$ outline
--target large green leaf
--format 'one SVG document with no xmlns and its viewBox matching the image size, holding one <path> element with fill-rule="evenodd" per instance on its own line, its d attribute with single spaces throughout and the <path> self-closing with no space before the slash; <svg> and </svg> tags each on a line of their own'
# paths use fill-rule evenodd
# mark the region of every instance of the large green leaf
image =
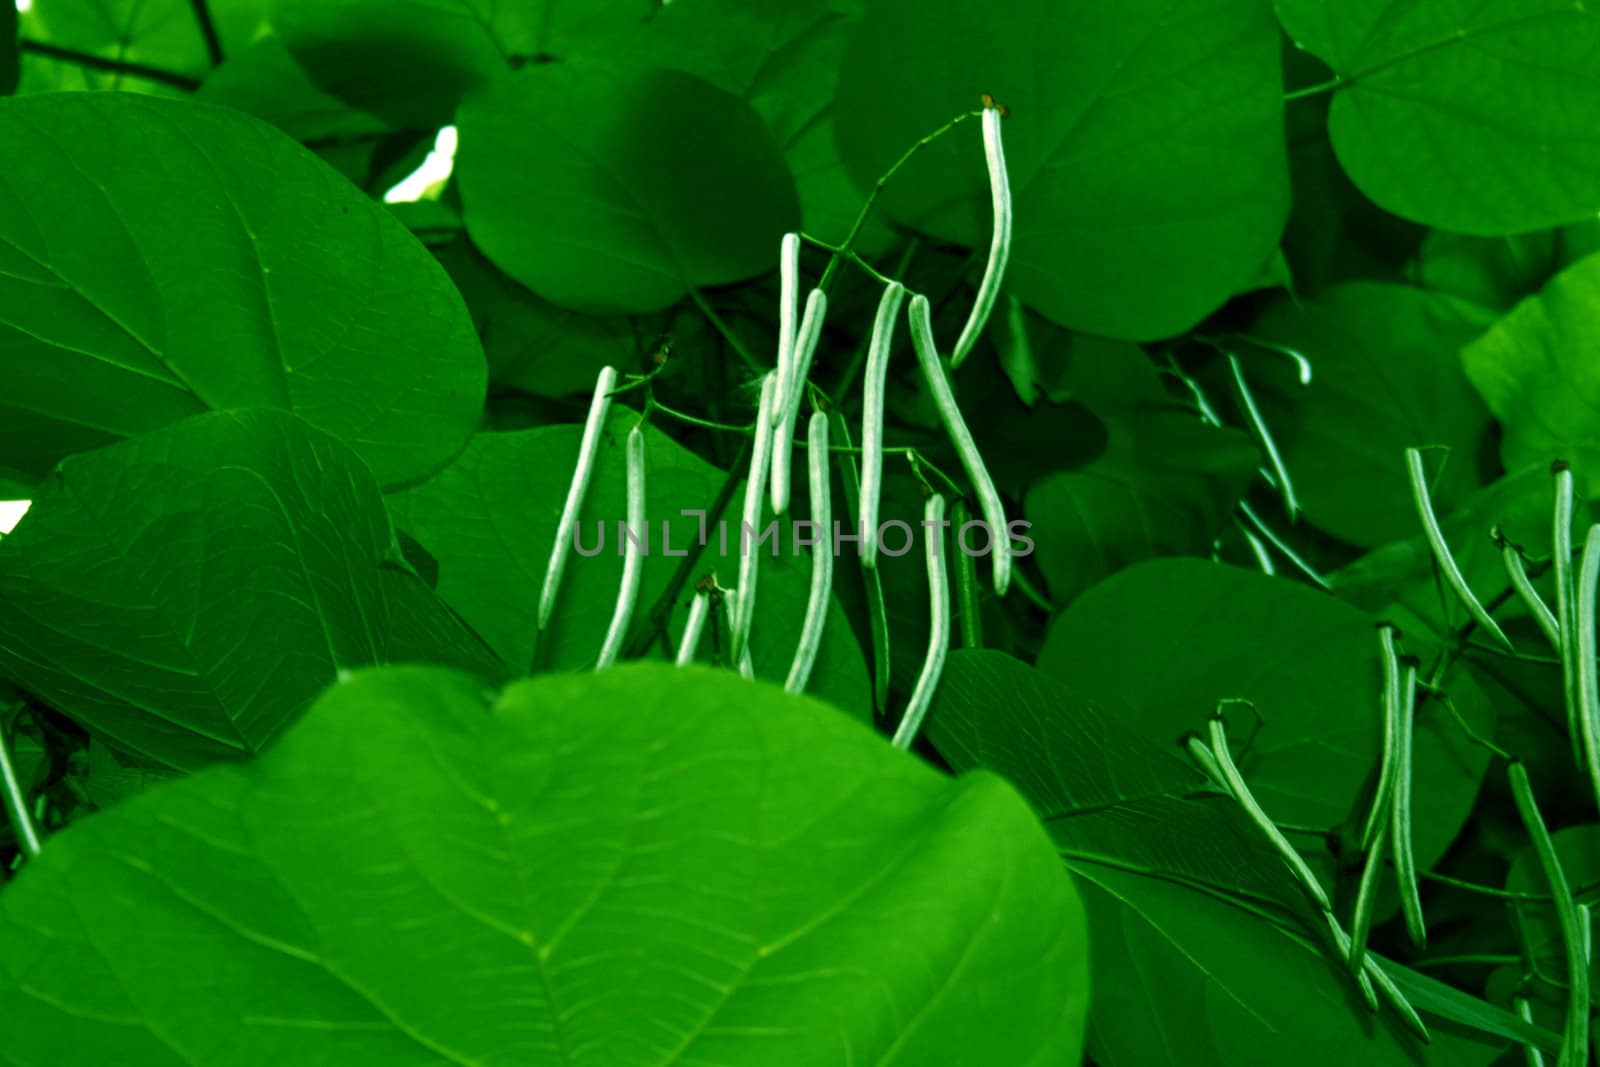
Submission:
<svg viewBox="0 0 1600 1067">
<path fill-rule="evenodd" d="M 1246 699 L 1262 720 L 1249 749 L 1239 746 L 1238 762 L 1270 816 L 1286 822 L 1325 828 L 1338 827 L 1365 797 L 1364 787 L 1377 759 L 1381 723 L 1378 641 L 1371 617 L 1331 596 L 1286 580 L 1201 560 L 1172 558 L 1135 565 L 1081 595 L 1053 625 L 1038 659 L 1040 668 L 1069 683 L 1083 697 L 1117 713 L 1142 736 L 1155 744 L 1174 744 L 1184 733 L 1202 728 L 1224 698 Z M 1446 713 L 1428 702 L 1419 716 L 1416 747 L 1416 837 L 1419 862 L 1432 862 L 1450 841 L 1471 808 L 1488 756 L 1462 736 Z M 1482 729 L 1488 713 L 1475 689 L 1453 692 L 1458 708 Z M 1238 742 L 1252 732 L 1253 720 L 1236 709 L 1228 719 Z"/>
<path fill-rule="evenodd" d="M 1467 374 L 1502 424 L 1501 458 L 1510 471 L 1563 458 L 1572 462 L 1579 475 L 1580 490 L 1592 497 L 1600 495 L 1600 368 L 1591 355 L 1600 341 L 1600 254 L 1588 256 L 1552 279 L 1538 295 L 1523 302 L 1461 353 Z"/>
<path fill-rule="evenodd" d="M 1441 503 L 1454 501 L 1479 484 L 1478 455 L 1489 427 L 1489 414 L 1461 371 L 1457 351 L 1480 331 L 1454 300 L 1410 287 L 1377 283 L 1353 283 L 1331 287 L 1309 303 L 1278 302 L 1252 326 L 1254 333 L 1304 352 L 1315 368 L 1311 383 L 1302 388 L 1289 361 L 1246 345 L 1239 348 L 1247 379 L 1263 398 L 1267 416 L 1307 517 L 1331 534 L 1359 545 L 1375 545 L 1414 534 L 1419 522 L 1405 479 L 1405 448 L 1443 445 L 1450 455 L 1432 489 Z"/>
<path fill-rule="evenodd" d="M 576 55 L 595 56 L 632 35 L 657 6 L 650 0 L 538 0 L 502 4 L 468 0 L 270 0 L 272 24 L 299 63 L 323 89 L 397 125 L 436 127 L 448 122 L 462 94 L 523 64 L 572 60 Z"/>
<path fill-rule="evenodd" d="M 1043 0 L 874 0 L 860 24 L 842 70 L 835 116 L 841 152 L 858 181 L 868 187 L 915 142 L 959 113 L 974 111 L 986 91 L 1011 109 L 1003 128 L 1016 218 L 1006 287 L 1061 325 L 1109 336 L 1149 340 L 1183 331 L 1250 284 L 1275 248 L 1288 208 L 1278 36 L 1266 0 L 1229 0 L 1054 3 Z M 987 184 L 975 121 L 922 150 L 891 184 L 885 203 L 899 219 L 939 237 L 986 247 L 990 225 Z"/>
<path fill-rule="evenodd" d="M 94 1067 L 463 1064 L 510 1067 L 568 1064 L 1069 1064 L 1079 1059 L 1088 981 L 1082 909 L 1037 823 L 1011 788 L 984 772 L 949 781 L 819 704 L 707 670 L 630 665 L 596 675 L 539 677 L 492 695 L 462 676 L 412 669 L 363 674 L 331 691 L 264 757 L 154 790 L 59 834 L 0 901 L 0 989 L 10 1058 Z"/>
<path fill-rule="evenodd" d="M 776 143 L 754 110 L 734 96 L 684 72 L 581 63 L 536 66 L 486 85 L 466 98 L 458 115 L 461 142 L 456 169 L 468 229 L 475 243 L 503 270 L 548 300 L 592 314 L 615 314 L 659 310 L 677 302 L 692 288 L 740 281 L 771 269 L 782 232 L 797 228 L 801 217 L 794 185 Z"/>
<path fill-rule="evenodd" d="M 1360 189 L 1390 213 L 1475 236 L 1519 233 L 1593 216 L 1600 207 L 1600 144 L 1592 134 L 1600 119 L 1600 84 L 1592 75 L 1600 56 L 1600 13 L 1572 0 L 1338 0 L 1274 0 L 1288 35 L 1332 66 L 1339 84 L 1329 116 L 1329 132 L 1341 163 Z"/>
<path fill-rule="evenodd" d="M 495 673 L 496 661 L 415 576 L 401 568 L 379 489 L 366 465 L 338 441 L 285 411 L 263 410 L 207 414 L 65 462 L 16 531 L 0 542 L 0 668 L 89 729 L 150 759 L 183 769 L 260 749 L 342 671 L 376 663 L 421 659 Z"/>
<path fill-rule="evenodd" d="M 1392 1018 L 1373 1024 L 1337 961 L 1307 944 L 1310 917 L 1283 864 L 1231 799 L 1198 791 L 1200 774 L 1171 747 L 1137 736 L 1112 712 L 1083 699 L 1073 688 L 998 652 L 962 650 L 951 655 L 928 728 L 938 751 L 958 770 L 984 766 L 1006 775 L 1044 816 L 1053 838 L 1084 892 L 1091 925 L 1093 984 L 1090 1049 L 1094 1062 L 1110 1067 L 1181 1065 L 1412 1063 L 1411 1043 Z M 1439 1033 L 1433 1063 L 1487 1063 L 1498 1047 Z"/>
<path fill-rule="evenodd" d="M 807 232 L 828 241 L 843 242 L 864 203 L 864 194 L 847 173 L 836 143 L 832 106 L 841 63 L 859 5 L 855 0 L 792 0 L 779 4 L 752 4 L 739 0 L 679 0 L 663 8 L 641 39 L 645 58 L 655 65 L 688 71 L 749 102 L 766 122 L 794 174 Z M 864 253 L 884 245 L 892 234 L 878 218 L 871 216 L 853 246 Z"/>
<path fill-rule="evenodd" d="M 485 383 L 483 360 L 469 317 L 443 271 L 404 228 L 281 132 L 233 110 L 98 92 L 0 100 L 0 300 L 0 463 L 40 474 L 67 453 L 115 441 L 203 411 L 255 406 L 285 407 L 352 445 L 385 484 L 413 478 L 441 464 L 459 448 L 479 418 Z"/>
<path fill-rule="evenodd" d="M 438 589 L 509 663 L 521 669 L 533 661 L 538 606 L 547 564 L 579 451 L 582 426 L 566 424 L 525 431 L 480 434 L 453 465 L 431 480 L 389 499 L 396 523 L 439 562 Z M 720 532 L 713 515 L 704 520 L 684 510 L 709 510 L 729 477 L 654 428 L 646 426 L 646 514 L 649 537 L 635 618 L 636 630 L 649 632 L 648 614 L 689 552 L 700 552 L 702 520 L 707 544 L 662 622 L 670 649 L 681 635 L 695 581 L 714 572 L 724 587 L 738 584 L 741 483 Z M 592 667 L 612 616 L 622 569 L 620 523 L 627 518 L 623 442 L 638 414 L 618 408 L 603 437 L 580 519 L 577 544 L 587 555 L 571 553 L 554 615 L 537 654 L 540 668 Z M 774 559 L 772 539 L 751 550 L 761 552 L 757 603 L 749 645 L 758 675 L 785 679 L 806 610 L 811 561 L 784 532 Z M 846 619 L 836 607 L 830 612 L 810 692 L 863 715 L 871 705 L 865 662 Z M 702 637 L 700 655 L 707 660 L 720 650 L 721 615 Z"/>
</svg>

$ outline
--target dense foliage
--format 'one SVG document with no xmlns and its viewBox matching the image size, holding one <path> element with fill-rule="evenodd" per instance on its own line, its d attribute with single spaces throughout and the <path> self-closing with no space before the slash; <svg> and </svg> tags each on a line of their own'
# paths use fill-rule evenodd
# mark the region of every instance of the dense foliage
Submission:
<svg viewBox="0 0 1600 1067">
<path fill-rule="evenodd" d="M 29 0 L 0 4 L 0 498 L 32 502 L 0 549 L 0 1065 L 93 1067 L 399 1065 L 1463 1065 L 1592 1061 L 1591 906 L 1600 900 L 1600 524 L 1600 13 L 1579 0 L 584 0 Z M 965 548 L 971 523 L 1002 533 L 986 555 Z M 741 520 L 778 533 L 741 546 Z"/>
</svg>

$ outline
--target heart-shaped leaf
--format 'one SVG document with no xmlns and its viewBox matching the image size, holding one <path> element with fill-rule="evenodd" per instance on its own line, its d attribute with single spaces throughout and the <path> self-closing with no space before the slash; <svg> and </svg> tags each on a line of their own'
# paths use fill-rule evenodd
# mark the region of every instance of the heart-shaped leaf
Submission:
<svg viewBox="0 0 1600 1067">
<path fill-rule="evenodd" d="M 498 674 L 497 661 L 416 576 L 401 568 L 379 489 L 367 467 L 347 447 L 286 411 L 264 410 L 204 415 L 65 462 L 16 531 L 0 542 L 0 668 L 93 731 L 149 759 L 182 769 L 260 749 L 342 671 L 375 663 L 421 659 Z"/>
<path fill-rule="evenodd" d="M 631 665 L 592 675 L 536 677 L 493 695 L 465 676 L 415 669 L 365 673 L 331 691 L 264 757 L 152 790 L 49 839 L 41 856 L 0 898 L 0 996 L 10 1057 L 68 1065 L 255 1067 L 449 1063 L 518 1067 L 580 1063 L 898 1064 L 1077 1063 L 1088 991 L 1082 907 L 1038 824 L 1010 787 L 984 772 L 949 781 L 823 705 L 702 668 Z"/>
<path fill-rule="evenodd" d="M 441 464 L 459 448 L 478 420 L 486 385 L 483 358 L 466 310 L 443 271 L 400 224 L 279 130 L 232 110 L 121 94 L 64 94 L 0 101 L 0 318 L 0 463 L 41 474 L 64 455 L 150 430 L 207 410 L 268 406 L 287 408 L 353 446 L 385 484 L 412 479 Z"/>
</svg>

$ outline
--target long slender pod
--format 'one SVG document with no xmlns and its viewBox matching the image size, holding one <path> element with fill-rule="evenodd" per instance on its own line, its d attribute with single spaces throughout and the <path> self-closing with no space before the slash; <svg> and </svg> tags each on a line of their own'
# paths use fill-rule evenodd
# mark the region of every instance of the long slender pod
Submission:
<svg viewBox="0 0 1600 1067">
<path fill-rule="evenodd" d="M 997 595 L 1003 596 L 1009 587 L 1012 567 L 1010 536 L 1003 504 L 978 450 L 970 431 L 960 412 L 933 339 L 930 303 L 924 295 L 918 293 L 910 300 L 909 317 L 913 343 L 923 374 L 945 427 L 973 484 L 992 543 L 994 582 Z"/>
<path fill-rule="evenodd" d="M 777 389 L 777 371 L 767 373 L 763 380 L 740 526 L 736 539 L 739 562 L 737 595 L 732 602 L 733 611 L 730 623 L 730 649 L 734 662 L 739 662 L 747 640 L 755 602 L 758 562 L 758 546 L 755 541 L 760 522 L 776 429 L 771 422 Z M 751 544 L 744 543 L 747 529 L 751 536 Z"/>
<path fill-rule="evenodd" d="M 974 558 L 964 550 L 960 538 L 960 530 L 970 519 L 970 513 L 964 501 L 958 498 L 953 506 L 952 532 L 956 573 L 955 592 L 962 647 L 970 650 L 984 646 L 979 587 Z"/>
<path fill-rule="evenodd" d="M 1527 573 L 1520 549 L 1503 536 L 1496 527 L 1495 535 L 1500 547 L 1503 562 L 1512 586 L 1529 611 L 1544 636 L 1555 652 L 1560 655 L 1562 650 L 1560 622 L 1533 585 Z"/>
<path fill-rule="evenodd" d="M 859 512 L 862 525 L 861 561 L 865 568 L 875 568 L 877 560 L 879 512 L 882 488 L 886 376 L 891 352 L 894 329 L 906 291 L 899 282 L 892 282 L 885 289 L 878 306 L 869 346 L 865 372 L 862 423 L 862 474 Z"/>
<path fill-rule="evenodd" d="M 1526 1067 L 1546 1067 L 1546 1062 L 1542 1050 L 1530 1041 L 1525 1040 L 1522 1045 Z M 1526 1023 L 1533 1024 L 1533 1018 L 1530 999 L 1521 995 L 1512 997 L 1512 1004 L 1515 1014 Z"/>
<path fill-rule="evenodd" d="M 1475 621 L 1509 649 L 1513 648 L 1511 642 L 1472 591 L 1451 552 L 1436 518 L 1427 484 L 1420 451 L 1415 448 L 1407 448 L 1405 454 L 1414 501 L 1433 555 L 1444 579 Z"/>
<path fill-rule="evenodd" d="M 1572 525 L 1574 505 L 1574 483 L 1572 471 L 1565 461 L 1557 461 L 1552 467 L 1555 497 L 1553 511 L 1552 554 L 1563 677 L 1563 690 L 1566 707 L 1568 732 L 1575 762 L 1582 767 L 1584 759 L 1581 739 L 1579 681 L 1575 635 L 1575 593 L 1572 569 Z"/>
<path fill-rule="evenodd" d="M 779 384 L 783 403 L 778 404 L 770 459 L 771 469 L 771 501 L 774 515 L 781 516 L 787 511 L 790 498 L 793 437 L 799 410 L 806 391 L 805 385 L 820 336 L 827 309 L 827 297 L 822 289 L 813 289 L 808 297 L 804 313 L 796 337 L 792 364 L 787 382 Z"/>
<path fill-rule="evenodd" d="M 572 541 L 573 533 L 592 473 L 600 438 L 611 403 L 610 395 L 615 386 L 616 370 L 607 365 L 599 373 L 584 428 L 577 462 L 558 524 L 538 605 L 537 628 L 541 634 L 546 629 L 554 608 Z"/>
<path fill-rule="evenodd" d="M 1418 1013 L 1410 1002 L 1388 974 L 1371 954 L 1367 954 L 1364 959 L 1364 975 L 1369 976 L 1379 989 L 1400 1014 L 1403 1020 L 1419 1039 L 1426 1043 L 1431 1042 L 1431 1034 Z"/>
<path fill-rule="evenodd" d="M 702 590 L 696 592 L 690 606 L 682 637 L 679 644 L 675 662 L 676 666 L 682 667 L 692 663 L 709 613 L 710 595 Z"/>
<path fill-rule="evenodd" d="M 1247 501 L 1240 501 L 1237 507 L 1238 512 L 1261 537 L 1265 540 L 1306 577 L 1323 590 L 1332 590 L 1332 584 L 1307 561 L 1301 556 L 1257 514 Z"/>
<path fill-rule="evenodd" d="M 1225 355 L 1229 362 L 1236 398 L 1245 416 L 1252 435 L 1265 454 L 1283 500 L 1289 521 L 1294 524 L 1300 512 L 1300 505 L 1285 463 L 1244 375 L 1243 367 L 1236 356 L 1229 352 Z"/>
<path fill-rule="evenodd" d="M 832 517 L 828 438 L 829 416 L 820 411 L 812 414 L 808 428 L 807 448 L 811 518 L 819 527 L 821 542 L 812 546 L 812 575 L 806 612 L 797 649 L 785 685 L 788 692 L 804 692 L 819 650 L 831 600 L 833 565 Z"/>
<path fill-rule="evenodd" d="M 787 233 L 782 239 L 780 247 L 780 280 L 779 339 L 777 359 L 778 389 L 774 419 L 784 409 L 794 365 L 798 295 L 800 239 L 798 233 Z"/>
<path fill-rule="evenodd" d="M 1198 738 L 1189 738 L 1188 750 L 1215 783 L 1238 802 L 1269 840 L 1322 913 L 1340 957 L 1350 962 L 1352 972 L 1370 1009 L 1376 1011 L 1378 1004 L 1374 983 L 1382 991 L 1422 1040 L 1431 1040 L 1428 1030 L 1408 1000 L 1370 954 L 1357 950 L 1354 938 L 1342 928 L 1323 889 L 1304 860 L 1261 809 L 1231 759 L 1228 749 L 1224 723 L 1220 717 L 1213 717 L 1209 727 L 1211 748 Z"/>
<path fill-rule="evenodd" d="M 1224 721 L 1220 716 L 1214 716 L 1209 722 L 1210 752 L 1214 760 L 1207 770 L 1220 776 L 1219 784 L 1237 801 L 1261 831 L 1265 834 L 1316 905 L 1324 912 L 1333 913 L 1331 901 L 1309 866 L 1259 805 L 1233 761 L 1229 752 Z"/>
<path fill-rule="evenodd" d="M 862 559 L 860 571 L 865 594 L 865 605 L 868 617 L 872 646 L 873 707 L 876 715 L 886 714 L 889 693 L 891 655 L 886 604 L 878 568 L 866 566 Z M 840 453 L 840 467 L 846 492 L 846 507 L 853 510 L 853 517 L 863 528 L 862 491 L 853 454 L 849 451 L 851 444 L 849 425 L 842 414 L 836 410 L 833 414 L 833 432 L 845 450 Z"/>
<path fill-rule="evenodd" d="M 1397 719 L 1395 750 L 1391 840 L 1405 925 L 1412 942 L 1420 947 L 1426 945 L 1426 932 L 1416 871 L 1412 833 L 1412 798 L 1416 665 L 1408 663 L 1405 668 L 1401 709 Z"/>
<path fill-rule="evenodd" d="M 1395 781 L 1396 761 L 1402 710 L 1401 670 L 1395 639 L 1397 630 L 1386 623 L 1380 629 L 1380 641 L 1383 687 L 1382 695 L 1383 727 L 1378 785 L 1362 831 L 1361 847 L 1370 852 L 1382 826 L 1388 822 Z"/>
<path fill-rule="evenodd" d="M 1589 1033 L 1589 967 L 1583 951 L 1581 924 L 1566 876 L 1535 799 L 1526 770 L 1519 760 L 1510 765 L 1508 772 L 1514 803 L 1530 838 L 1550 892 L 1557 917 L 1567 962 L 1568 982 L 1568 1007 L 1562 1047 L 1558 1060 L 1559 1067 L 1581 1067 L 1588 1063 Z"/>
<path fill-rule="evenodd" d="M 645 446 L 642 425 L 636 425 L 630 432 L 626 441 L 627 515 L 628 534 L 624 539 L 624 562 L 618 595 L 611 620 L 597 660 L 596 669 L 602 669 L 614 663 L 624 643 L 637 599 L 642 576 L 644 559 L 644 544 L 648 537 L 645 503 L 646 487 Z"/>
<path fill-rule="evenodd" d="M 731 636 L 740 610 L 740 595 L 737 589 L 722 591 L 726 622 Z M 754 679 L 753 661 L 748 646 L 744 645 L 737 653 L 730 652 L 731 658 L 743 678 Z"/>
<path fill-rule="evenodd" d="M 1335 915 L 1330 912 L 1322 912 L 1323 918 L 1329 929 L 1336 950 L 1340 959 L 1349 960 L 1352 955 L 1352 937 L 1340 925 Z M 1364 956 L 1363 966 L 1352 971 L 1369 1011 L 1376 1013 L 1379 1009 L 1379 1001 L 1367 967 L 1372 961 L 1370 956 Z M 1193 739 L 1190 744 L 1201 744 L 1198 739 Z"/>
<path fill-rule="evenodd" d="M 1590 527 L 1586 538 L 1576 591 L 1574 657 L 1578 670 L 1578 721 L 1585 764 L 1597 805 L 1600 805 L 1600 679 L 1597 675 L 1596 597 L 1600 587 L 1600 523 Z"/>
<path fill-rule="evenodd" d="M 935 492 L 927 498 L 923 520 L 930 601 L 930 630 L 927 654 L 903 716 L 892 738 L 892 746 L 902 749 L 910 747 L 930 706 L 940 678 L 950 643 L 951 614 L 947 572 L 943 545 L 942 528 L 945 522 L 945 499 Z"/>
<path fill-rule="evenodd" d="M 9 740 L 5 735 L 3 721 L 0 721 L 0 786 L 3 790 L 6 808 L 15 837 L 23 854 L 29 859 L 37 856 L 41 849 L 41 841 L 31 813 L 28 809 L 27 800 L 15 771 Z"/>
<path fill-rule="evenodd" d="M 1386 820 L 1378 824 L 1377 836 L 1367 847 L 1351 928 L 1351 946 L 1348 953 L 1348 961 L 1353 970 L 1360 970 L 1364 968 L 1366 957 L 1366 944 L 1372 921 L 1379 875 L 1383 869 L 1383 853 L 1387 842 L 1390 823 Z"/>
<path fill-rule="evenodd" d="M 1009 256 L 1012 231 L 1012 201 L 1001 133 L 1001 122 L 1005 114 L 999 106 L 986 106 L 982 116 L 982 131 L 992 199 L 994 226 L 988 261 L 976 295 L 973 308 L 952 352 L 951 361 L 952 370 L 959 367 L 973 348 L 986 325 L 994 307 Z"/>
</svg>

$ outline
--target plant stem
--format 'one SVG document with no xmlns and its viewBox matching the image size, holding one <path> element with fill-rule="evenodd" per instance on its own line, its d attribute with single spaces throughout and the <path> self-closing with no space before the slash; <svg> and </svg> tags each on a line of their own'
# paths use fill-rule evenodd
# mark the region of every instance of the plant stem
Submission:
<svg viewBox="0 0 1600 1067">
<path fill-rule="evenodd" d="M 740 357 L 751 370 L 761 374 L 766 368 L 753 356 L 738 337 L 732 331 L 698 288 L 690 288 L 689 293 L 693 301 L 725 341 Z"/>
<path fill-rule="evenodd" d="M 200 83 L 198 79 L 178 73 L 123 60 L 112 59 L 29 39 L 22 39 L 17 43 L 22 53 L 42 56 L 104 72 L 132 76 L 159 83 L 190 92 L 197 90 Z"/>
<path fill-rule="evenodd" d="M 1342 87 L 1346 81 L 1342 76 L 1336 76 L 1329 80 L 1286 93 L 1282 96 L 1283 102 L 1287 103 L 1316 96 L 1336 90 Z"/>
<path fill-rule="evenodd" d="M 839 264 L 846 254 L 852 254 L 853 245 L 884 188 L 893 178 L 914 156 L 921 149 L 941 137 L 962 122 L 981 115 L 982 109 L 959 114 L 913 144 L 895 162 L 875 183 L 846 237 L 825 268 L 817 287 L 826 290 L 833 278 Z"/>
<path fill-rule="evenodd" d="M 657 635 L 665 629 L 677 597 L 693 572 L 705 548 L 705 544 L 696 544 L 679 562 L 668 582 L 630 638 L 624 655 L 630 658 L 644 655 Z M 712 504 L 707 508 L 705 521 L 707 530 L 722 520 L 744 475 L 740 468 L 748 456 L 753 443 L 746 437 L 730 465 L 729 471 Z"/>
<path fill-rule="evenodd" d="M 15 770 L 9 743 L 5 735 L 3 722 L 0 722 L 0 785 L 3 789 L 7 811 L 20 849 L 29 860 L 35 857 L 40 853 L 40 838 Z"/>
<path fill-rule="evenodd" d="M 221 66 L 225 58 L 221 42 L 206 0 L 191 0 L 191 5 L 197 25 L 204 40 L 210 62 L 213 67 Z"/>
</svg>

